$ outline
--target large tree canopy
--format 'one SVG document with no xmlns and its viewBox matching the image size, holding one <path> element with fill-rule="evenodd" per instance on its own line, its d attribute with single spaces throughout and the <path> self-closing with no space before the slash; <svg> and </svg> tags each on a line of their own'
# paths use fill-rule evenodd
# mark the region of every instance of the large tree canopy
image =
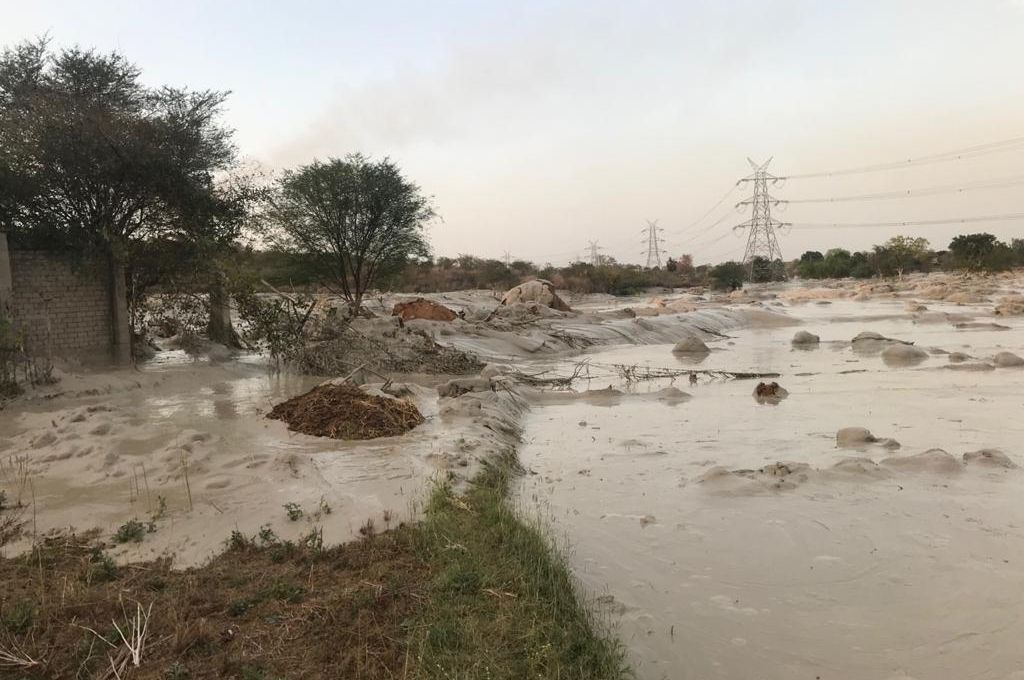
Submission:
<svg viewBox="0 0 1024 680">
<path fill-rule="evenodd" d="M 219 112 L 227 93 L 211 91 L 194 92 L 166 87 L 154 89 L 143 86 L 138 69 L 119 54 L 104 54 L 76 48 L 53 52 L 44 41 L 22 43 L 0 55 L 0 222 L 18 241 L 75 248 L 99 247 L 123 258 L 132 242 L 149 238 L 194 238 L 197 231 L 229 230 L 228 239 L 240 227 L 231 217 L 233 207 L 223 204 L 215 188 L 215 176 L 233 165 L 236 154 L 230 131 L 219 124 Z"/>
<path fill-rule="evenodd" d="M 270 215 L 279 230 L 283 244 L 292 251 L 304 254 L 321 269 L 323 275 L 338 286 L 342 295 L 354 308 L 358 308 L 366 291 L 378 278 L 412 258 L 430 254 L 424 232 L 425 226 L 435 215 L 430 199 L 422 194 L 418 186 L 404 178 L 398 167 L 388 159 L 373 161 L 356 153 L 345 158 L 313 163 L 285 173 L 279 184 Z"/>
</svg>

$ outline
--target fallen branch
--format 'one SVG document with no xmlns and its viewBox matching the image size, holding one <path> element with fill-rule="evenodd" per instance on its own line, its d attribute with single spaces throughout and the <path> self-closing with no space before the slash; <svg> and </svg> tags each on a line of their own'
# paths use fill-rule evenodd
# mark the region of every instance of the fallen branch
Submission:
<svg viewBox="0 0 1024 680">
<path fill-rule="evenodd" d="M 530 374 L 517 371 L 510 374 L 515 380 L 534 387 L 549 387 L 565 389 L 571 387 L 572 383 L 577 380 L 590 378 L 590 360 L 584 360 L 575 364 L 572 374 L 566 376 L 552 375 L 552 371 L 544 371 Z"/>
<path fill-rule="evenodd" d="M 620 364 L 611 364 L 606 366 L 614 370 L 628 383 L 664 379 L 672 380 L 684 376 L 704 376 L 714 379 L 739 380 L 776 378 L 781 376 L 776 372 L 747 372 L 716 369 L 679 369 Z"/>
</svg>

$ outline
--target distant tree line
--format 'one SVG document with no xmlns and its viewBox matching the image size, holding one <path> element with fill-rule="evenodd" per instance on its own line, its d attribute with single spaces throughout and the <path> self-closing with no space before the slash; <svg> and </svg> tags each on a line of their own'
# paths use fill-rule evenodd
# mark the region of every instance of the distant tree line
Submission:
<svg viewBox="0 0 1024 680">
<path fill-rule="evenodd" d="M 898 277 L 911 272 L 945 271 L 962 270 L 978 272 L 994 272 L 1024 266 L 1024 239 L 1014 238 L 1008 245 L 987 232 L 955 236 L 946 250 L 934 251 L 926 239 L 919 237 L 896 236 L 868 251 L 853 252 L 837 248 L 825 252 L 807 251 L 792 265 L 793 272 L 802 278 L 812 279 L 831 278 L 847 278 Z"/>
</svg>

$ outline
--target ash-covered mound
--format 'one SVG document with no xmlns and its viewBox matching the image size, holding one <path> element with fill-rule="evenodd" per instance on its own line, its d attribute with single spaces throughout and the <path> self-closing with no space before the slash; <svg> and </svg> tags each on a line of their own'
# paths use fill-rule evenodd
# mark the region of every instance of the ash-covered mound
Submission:
<svg viewBox="0 0 1024 680">
<path fill-rule="evenodd" d="M 415 405 L 406 400 L 368 394 L 350 383 L 336 384 L 322 384 L 303 394 L 276 405 L 268 414 L 268 418 L 285 421 L 290 430 L 312 435 L 347 440 L 362 440 L 403 434 L 424 422 L 424 418 Z"/>
</svg>

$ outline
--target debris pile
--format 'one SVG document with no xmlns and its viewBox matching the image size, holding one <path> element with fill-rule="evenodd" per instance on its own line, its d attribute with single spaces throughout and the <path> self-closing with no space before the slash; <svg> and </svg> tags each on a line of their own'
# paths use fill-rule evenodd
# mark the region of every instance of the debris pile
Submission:
<svg viewBox="0 0 1024 680">
<path fill-rule="evenodd" d="M 501 301 L 501 305 L 506 306 L 521 303 L 535 302 L 559 311 L 570 312 L 571 308 L 558 295 L 554 285 L 549 281 L 541 279 L 536 279 L 516 286 L 507 291 Z"/>
<path fill-rule="evenodd" d="M 356 386 L 346 383 L 334 384 L 328 383 L 317 386 L 308 392 L 276 405 L 268 414 L 268 418 L 284 421 L 290 430 L 306 434 L 346 440 L 361 440 L 400 435 L 423 423 L 424 418 L 417 408 L 409 401 L 368 394 Z"/>
<path fill-rule="evenodd" d="M 420 319 L 425 320 L 449 322 L 457 318 L 457 314 L 447 307 L 434 301 L 420 297 L 412 300 L 396 303 L 393 308 L 392 316 L 396 316 L 405 321 Z"/>
</svg>

